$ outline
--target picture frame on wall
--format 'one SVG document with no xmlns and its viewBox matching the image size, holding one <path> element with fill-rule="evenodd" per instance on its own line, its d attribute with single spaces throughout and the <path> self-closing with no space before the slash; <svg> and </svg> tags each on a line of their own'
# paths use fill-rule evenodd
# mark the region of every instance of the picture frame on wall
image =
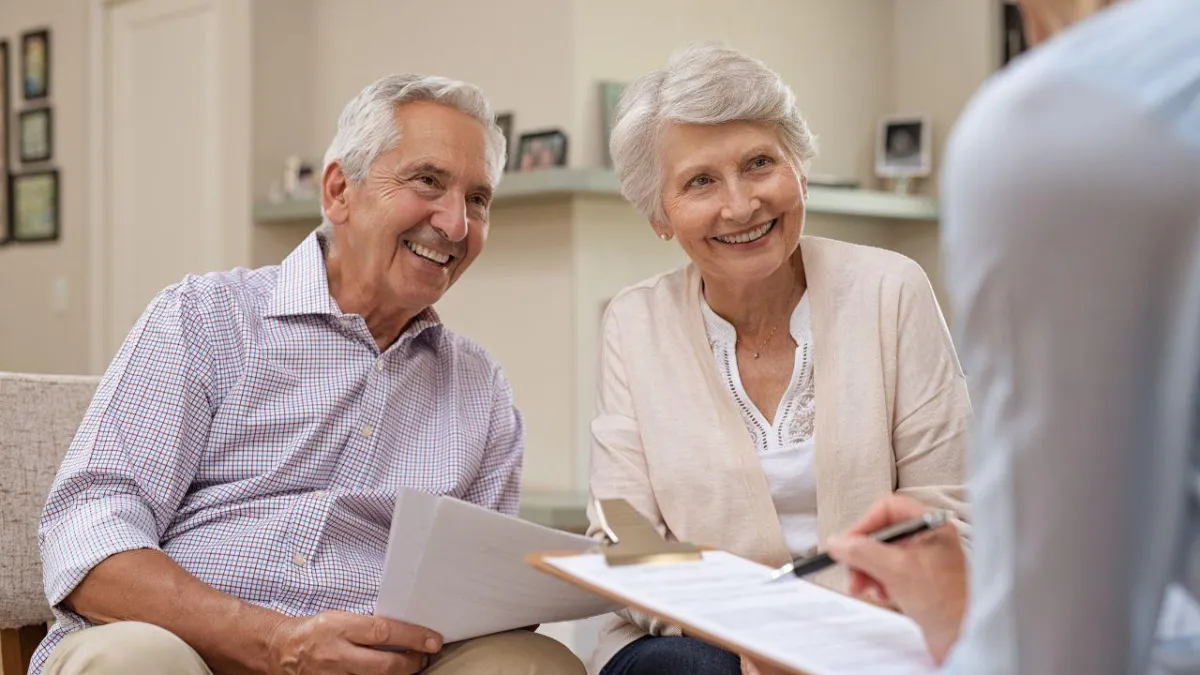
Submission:
<svg viewBox="0 0 1200 675">
<path fill-rule="evenodd" d="M 10 237 L 13 242 L 40 242 L 57 240 L 60 235 L 60 201 L 59 172 L 55 169 L 10 175 L 9 184 Z"/>
<path fill-rule="evenodd" d="M 17 127 L 18 137 L 18 155 L 21 163 L 32 163 L 48 161 L 52 158 L 52 111 L 48 108 L 24 111 L 19 114 Z"/>
<path fill-rule="evenodd" d="M 0 40 L 0 178 L 4 178 L 6 185 L 0 191 L 0 244 L 7 243 L 10 237 L 10 211 L 8 202 L 9 194 L 7 187 L 7 177 L 10 172 L 10 163 L 9 140 L 11 136 L 9 127 L 10 113 L 10 92 L 9 87 L 10 79 L 9 52 L 7 40 Z"/>
<path fill-rule="evenodd" d="M 50 31 L 44 28 L 22 34 L 21 43 L 21 84 L 25 100 L 30 101 L 47 99 L 50 93 L 51 57 Z"/>
<path fill-rule="evenodd" d="M 566 165 L 568 144 L 566 135 L 560 130 L 549 130 L 524 134 L 520 138 L 516 169 L 520 171 L 528 171 L 547 168 L 560 167 Z"/>
</svg>

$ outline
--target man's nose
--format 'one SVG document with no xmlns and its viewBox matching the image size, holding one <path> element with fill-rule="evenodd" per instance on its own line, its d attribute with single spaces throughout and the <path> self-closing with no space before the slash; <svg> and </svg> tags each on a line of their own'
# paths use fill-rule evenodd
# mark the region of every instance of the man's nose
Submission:
<svg viewBox="0 0 1200 675">
<path fill-rule="evenodd" d="M 466 238 L 468 231 L 468 221 L 467 206 L 461 197 L 457 198 L 448 194 L 439 203 L 431 219 L 431 224 L 449 241 L 457 242 Z"/>
</svg>

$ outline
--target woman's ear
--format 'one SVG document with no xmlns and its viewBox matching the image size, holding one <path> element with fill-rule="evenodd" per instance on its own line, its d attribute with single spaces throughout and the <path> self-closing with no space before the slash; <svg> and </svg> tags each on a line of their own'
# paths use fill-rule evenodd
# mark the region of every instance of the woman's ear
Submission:
<svg viewBox="0 0 1200 675">
<path fill-rule="evenodd" d="M 668 226 L 662 223 L 651 220 L 650 224 L 656 235 L 660 240 L 666 242 L 672 240 L 673 234 Z"/>
<path fill-rule="evenodd" d="M 807 177 L 804 173 L 800 173 L 800 182 L 802 195 L 804 200 L 807 201 L 808 197 L 807 181 Z"/>
</svg>

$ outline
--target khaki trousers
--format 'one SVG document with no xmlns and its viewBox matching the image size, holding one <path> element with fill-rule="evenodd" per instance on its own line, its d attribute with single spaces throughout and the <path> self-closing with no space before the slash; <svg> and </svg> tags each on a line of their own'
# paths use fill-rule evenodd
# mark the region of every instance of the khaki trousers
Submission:
<svg viewBox="0 0 1200 675">
<path fill-rule="evenodd" d="M 42 671 L 46 675 L 213 675 L 199 655 L 180 638 L 160 627 L 140 622 L 120 622 L 83 630 L 69 635 L 54 650 Z M 426 675 L 585 675 L 583 664 L 565 646 L 551 638 L 528 631 L 513 631 L 446 645 L 422 673 Z"/>
</svg>

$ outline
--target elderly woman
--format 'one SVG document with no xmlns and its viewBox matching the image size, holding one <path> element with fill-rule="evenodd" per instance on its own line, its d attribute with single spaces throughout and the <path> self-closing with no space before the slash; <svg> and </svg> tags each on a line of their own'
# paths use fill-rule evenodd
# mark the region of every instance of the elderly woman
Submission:
<svg viewBox="0 0 1200 675">
<path fill-rule="evenodd" d="M 665 536 L 716 547 L 774 566 L 822 545 L 828 535 L 848 530 L 880 497 L 899 492 L 931 507 L 950 509 L 965 521 L 963 449 L 970 408 L 964 376 L 928 280 L 918 265 L 897 253 L 803 235 L 807 189 L 805 166 L 814 154 L 814 141 L 788 87 L 764 64 L 721 46 L 700 46 L 681 53 L 665 69 L 647 74 L 629 86 L 620 103 L 610 146 L 625 197 L 647 218 L 661 241 L 676 240 L 692 261 L 685 267 L 629 287 L 613 298 L 604 319 L 597 413 L 592 425 L 591 492 L 598 499 L 623 498 L 654 522 Z M 681 635 L 677 629 L 627 610 L 602 632 L 592 669 L 606 675 L 739 673 L 739 656 Z M 845 591 L 845 572 L 831 568 L 813 580 Z"/>
</svg>

